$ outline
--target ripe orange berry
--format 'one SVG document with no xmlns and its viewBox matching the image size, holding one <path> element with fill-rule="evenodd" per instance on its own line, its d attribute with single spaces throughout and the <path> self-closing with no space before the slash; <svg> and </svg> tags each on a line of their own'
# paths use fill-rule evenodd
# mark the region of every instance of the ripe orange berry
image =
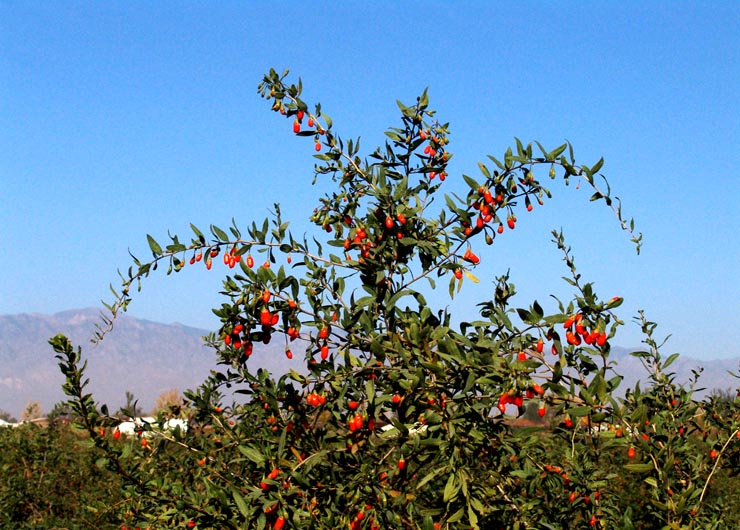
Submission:
<svg viewBox="0 0 740 530">
<path fill-rule="evenodd" d="M 313 128 L 314 126 L 314 121 L 312 117 L 309 117 L 307 124 L 309 128 Z"/>
<path fill-rule="evenodd" d="M 321 149 L 321 144 L 320 142 L 316 142 L 315 145 L 315 151 L 319 152 Z"/>
<path fill-rule="evenodd" d="M 405 459 L 403 457 L 399 459 L 397 463 L 397 468 L 402 471 L 403 470 L 405 469 L 406 465 Z"/>
<path fill-rule="evenodd" d="M 248 255 L 246 259 L 246 263 L 249 268 L 252 268 L 254 265 L 254 260 L 252 256 L 250 255 Z"/>
<path fill-rule="evenodd" d="M 627 456 L 631 459 L 635 457 L 636 453 L 635 449 L 634 447 L 630 447 L 628 450 Z"/>
<path fill-rule="evenodd" d="M 121 434 L 120 430 L 118 429 L 116 429 L 113 434 L 113 438 L 116 440 L 118 440 L 120 438 Z"/>
<path fill-rule="evenodd" d="M 300 132 L 300 122 L 297 120 L 295 120 L 293 124 L 293 132 L 297 134 L 298 133 Z"/>
<path fill-rule="evenodd" d="M 456 277 L 459 281 L 462 277 L 463 273 L 462 269 L 455 269 L 454 273 L 455 279 Z"/>
</svg>

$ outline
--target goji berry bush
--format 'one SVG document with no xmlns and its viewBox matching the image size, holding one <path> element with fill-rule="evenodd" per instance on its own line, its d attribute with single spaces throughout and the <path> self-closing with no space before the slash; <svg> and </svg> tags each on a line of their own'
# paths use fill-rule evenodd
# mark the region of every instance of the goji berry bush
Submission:
<svg viewBox="0 0 740 530">
<path fill-rule="evenodd" d="M 174 237 L 164 246 L 148 235 L 152 259 L 133 261 L 95 339 L 101 340 L 132 300 L 132 292 L 159 267 L 172 274 L 190 266 L 225 267 L 224 303 L 214 310 L 222 324 L 208 339 L 215 353 L 213 373 L 199 388 L 189 391 L 190 429 L 142 438 L 113 438 L 114 419 L 85 392 L 82 353 L 60 335 L 53 340 L 74 410 L 94 441 L 102 462 L 124 480 L 126 500 L 119 509 L 124 527 L 425 529 L 735 528 L 738 511 L 722 488 L 739 462 L 740 400 L 695 400 L 693 387 L 676 385 L 669 368 L 675 357 L 662 357 L 652 321 L 639 314 L 645 335 L 645 350 L 633 353 L 645 362 L 647 383 L 616 396 L 622 378 L 612 369 L 611 346 L 622 322 L 616 312 L 623 300 L 612 294 L 602 299 L 581 276 L 562 232 L 553 232 L 554 247 L 562 254 L 572 295 L 548 315 L 536 300 L 526 307 L 512 307 L 515 289 L 507 272 L 493 278 L 491 294 L 480 300 L 477 320 L 463 321 L 456 314 L 455 295 L 492 270 L 479 249 L 502 237 L 514 237 L 516 224 L 552 196 L 547 186 L 574 183 L 593 188 L 592 199 L 613 210 L 617 223 L 640 249 L 641 241 L 600 172 L 604 160 L 588 165 L 577 163 L 570 143 L 549 149 L 536 142 L 516 145 L 476 168 L 476 177 L 449 173 L 450 129 L 430 108 L 426 91 L 411 105 L 399 103 L 400 123 L 386 132 L 386 144 L 363 156 L 358 140 L 342 139 L 321 107 L 303 101 L 301 83 L 289 84 L 286 73 L 268 72 L 258 90 L 295 135 L 306 137 L 315 156 L 315 179 L 328 179 L 333 186 L 308 213 L 316 233 L 294 236 L 276 204 L 272 217 L 241 230 L 236 225 L 202 231 L 193 225 L 189 238 Z M 261 345 L 279 340 L 296 369 L 284 375 L 249 368 Z M 524 425 L 516 419 L 535 408 L 539 423 Z M 452 178 L 464 184 L 465 193 L 445 192 Z"/>
</svg>

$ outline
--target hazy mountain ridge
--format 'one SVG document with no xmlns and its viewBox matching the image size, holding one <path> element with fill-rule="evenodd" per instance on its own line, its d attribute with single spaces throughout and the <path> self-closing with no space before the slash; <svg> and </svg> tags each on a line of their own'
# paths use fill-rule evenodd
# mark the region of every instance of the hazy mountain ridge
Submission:
<svg viewBox="0 0 740 530">
<path fill-rule="evenodd" d="M 0 408 L 18 417 L 29 401 L 38 399 L 44 412 L 50 411 L 54 404 L 66 399 L 61 389 L 63 378 L 48 339 L 60 333 L 65 335 L 77 346 L 82 347 L 83 358 L 88 360 L 87 375 L 91 382 L 89 388 L 97 401 L 108 404 L 114 410 L 125 403 L 125 391 L 131 390 L 145 411 L 154 406 L 157 396 L 171 388 L 182 390 L 198 386 L 217 365 L 214 351 L 204 344 L 203 338 L 209 331 L 176 324 L 163 324 L 135 318 L 123 313 L 117 318 L 113 330 L 97 345 L 90 342 L 98 324 L 102 322 L 99 309 L 66 310 L 53 315 L 35 314 L 0 315 Z M 286 370 L 284 350 L 281 342 L 276 340 L 272 345 L 255 347 L 251 363 L 277 370 Z"/>
<path fill-rule="evenodd" d="M 163 324 L 136 318 L 123 314 L 117 319 L 113 331 L 98 345 L 91 344 L 90 339 L 101 322 L 100 311 L 93 308 L 64 311 L 53 315 L 35 314 L 0 315 L 0 408 L 18 417 L 29 400 L 39 400 L 44 412 L 50 411 L 54 404 L 65 399 L 61 389 L 63 379 L 48 340 L 59 333 L 67 335 L 75 345 L 82 347 L 84 359 L 88 360 L 89 388 L 97 401 L 108 404 L 114 410 L 124 403 L 126 390 L 132 391 L 145 411 L 154 406 L 157 396 L 171 388 L 182 390 L 198 386 L 212 369 L 217 369 L 215 353 L 205 345 L 202 339 L 209 331 L 176 324 Z M 739 372 L 740 358 L 703 361 L 681 356 L 669 367 L 676 375 L 676 381 L 685 384 L 692 378 L 692 369 L 704 368 L 697 388 L 705 388 L 697 396 L 703 396 L 714 390 L 737 389 L 740 381 L 730 376 L 727 371 Z M 264 367 L 283 374 L 292 368 L 301 370 L 303 355 L 294 349 L 295 357 L 289 362 L 284 355 L 284 343 L 276 337 L 269 346 L 258 344 L 250 361 L 253 367 Z M 635 385 L 638 379 L 647 380 L 646 371 L 638 359 L 630 355 L 628 348 L 614 347 L 612 359 L 617 363 L 616 371 L 625 377 L 618 393 Z M 674 352 L 666 347 L 664 357 Z"/>
</svg>

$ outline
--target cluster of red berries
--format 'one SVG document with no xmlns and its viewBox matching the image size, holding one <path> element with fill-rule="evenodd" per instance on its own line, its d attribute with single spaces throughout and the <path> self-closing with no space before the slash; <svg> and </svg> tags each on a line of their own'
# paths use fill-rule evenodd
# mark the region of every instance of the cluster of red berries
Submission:
<svg viewBox="0 0 740 530">
<path fill-rule="evenodd" d="M 542 386 L 536 383 L 532 383 L 532 385 L 528 388 L 527 388 L 523 396 L 519 391 L 514 389 L 508 390 L 501 395 L 498 402 L 497 407 L 502 413 L 505 413 L 507 404 L 512 404 L 518 407 L 522 407 L 524 404 L 525 397 L 528 399 L 539 398 L 544 395 L 544 390 Z M 544 417 L 546 413 L 546 407 L 542 402 L 538 408 L 538 414 L 540 417 Z M 520 351 L 519 360 L 522 361 L 522 355 L 527 355 Z"/>
<path fill-rule="evenodd" d="M 480 259 L 477 255 L 472 252 L 470 248 L 467 248 L 464 254 L 463 255 L 463 260 L 467 261 L 473 264 L 473 265 L 477 265 L 480 261 Z"/>
<path fill-rule="evenodd" d="M 232 329 L 230 333 L 224 333 L 223 341 L 226 346 L 230 346 L 237 350 L 243 349 L 245 357 L 251 356 L 253 349 L 253 345 L 251 340 L 249 337 L 249 330 L 245 330 L 244 324 L 238 322 Z"/>
<path fill-rule="evenodd" d="M 608 337 L 606 332 L 597 328 L 590 330 L 586 327 L 587 322 L 584 319 L 582 314 L 578 313 L 567 318 L 563 326 L 566 331 L 566 340 L 568 344 L 577 346 L 584 342 L 589 345 L 597 344 L 601 348 L 606 344 Z"/>
<path fill-rule="evenodd" d="M 358 413 L 349 418 L 348 425 L 349 430 L 353 433 L 362 429 L 364 425 L 364 418 L 362 414 Z"/>
<path fill-rule="evenodd" d="M 313 407 L 317 407 L 326 403 L 326 398 L 324 395 L 320 394 L 314 391 L 308 394 L 306 399 L 308 404 Z"/>
<path fill-rule="evenodd" d="M 304 111 L 299 109 L 295 114 L 295 118 L 293 124 L 293 132 L 298 135 L 301 131 L 301 127 L 303 119 L 305 115 Z M 317 152 L 321 150 L 321 144 L 318 136 L 326 133 L 322 128 L 318 127 L 314 138 L 315 140 L 315 149 Z M 308 128 L 313 129 L 315 124 L 312 116 L 309 116 L 307 123 Z"/>
<path fill-rule="evenodd" d="M 363 526 L 363 522 L 366 517 L 366 512 L 372 511 L 373 507 L 368 504 L 362 509 L 361 509 L 356 513 L 349 526 L 350 530 L 360 530 Z M 380 530 L 380 526 L 374 520 L 373 515 L 367 516 L 370 530 Z"/>
<path fill-rule="evenodd" d="M 427 164 L 430 167 L 435 167 L 446 164 L 449 157 L 443 146 L 450 142 L 443 134 L 439 134 L 436 130 L 419 130 L 419 138 L 422 140 L 430 139 L 422 152 L 428 157 Z M 434 171 L 428 171 L 428 178 L 432 180 L 439 175 L 440 180 L 444 181 L 447 175 L 445 171 L 438 172 Z"/>
</svg>

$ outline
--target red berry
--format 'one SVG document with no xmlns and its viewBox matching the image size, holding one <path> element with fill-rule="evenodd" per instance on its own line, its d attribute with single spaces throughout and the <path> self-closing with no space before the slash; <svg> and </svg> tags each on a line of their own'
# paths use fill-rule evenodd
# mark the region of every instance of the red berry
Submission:
<svg viewBox="0 0 740 530">
<path fill-rule="evenodd" d="M 300 122 L 297 120 L 295 120 L 293 126 L 293 132 L 297 134 L 298 133 L 300 132 Z"/>
<path fill-rule="evenodd" d="M 321 144 L 320 142 L 316 142 L 315 145 L 315 151 L 319 152 L 320 150 L 321 152 Z"/>
<path fill-rule="evenodd" d="M 312 117 L 309 117 L 307 124 L 309 128 L 313 128 L 314 126 L 314 121 Z"/>
<path fill-rule="evenodd" d="M 403 458 L 402 458 L 398 460 L 397 464 L 397 468 L 402 471 L 403 470 L 405 469 L 406 465 L 405 459 Z"/>
<path fill-rule="evenodd" d="M 636 452 L 634 447 L 630 447 L 628 450 L 627 456 L 631 459 L 635 457 Z"/>
<path fill-rule="evenodd" d="M 463 274 L 462 269 L 455 269 L 454 273 L 455 279 L 456 277 L 459 281 L 461 279 Z"/>
<path fill-rule="evenodd" d="M 254 260 L 252 256 L 250 255 L 248 255 L 246 259 L 246 263 L 249 268 L 252 268 L 254 265 Z"/>
</svg>

